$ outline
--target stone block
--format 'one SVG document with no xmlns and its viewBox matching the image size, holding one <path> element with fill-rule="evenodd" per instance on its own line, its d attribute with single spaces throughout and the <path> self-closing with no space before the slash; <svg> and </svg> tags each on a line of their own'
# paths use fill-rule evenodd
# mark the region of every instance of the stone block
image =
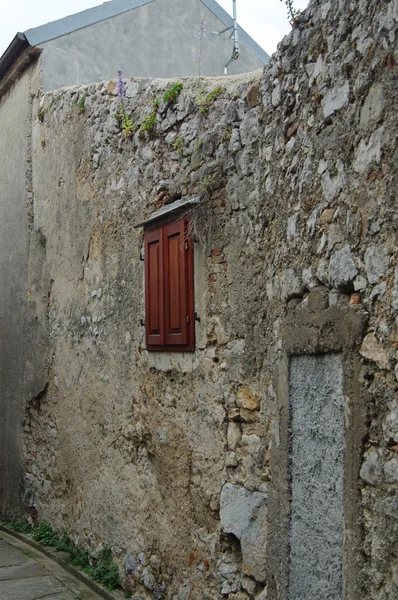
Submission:
<svg viewBox="0 0 398 600">
<path fill-rule="evenodd" d="M 379 122 L 383 115 L 385 104 L 384 90 L 381 83 L 374 83 L 371 87 L 362 107 L 360 117 L 360 125 L 361 129 L 365 129 Z"/>
<path fill-rule="evenodd" d="M 393 292 L 392 297 L 392 305 L 394 309 L 398 310 L 398 267 L 396 267 L 395 270 L 395 275 Z"/>
<path fill-rule="evenodd" d="M 398 456 L 395 456 L 385 464 L 384 468 L 384 472 L 386 480 L 388 483 L 392 483 L 394 484 L 398 483 Z"/>
<path fill-rule="evenodd" d="M 284 301 L 288 301 L 292 298 L 298 297 L 302 297 L 305 291 L 300 273 L 295 270 L 290 268 L 283 271 L 283 272 L 280 278 L 280 293 L 281 297 Z"/>
<path fill-rule="evenodd" d="M 325 96 L 322 100 L 322 107 L 325 119 L 327 118 L 342 108 L 348 103 L 349 97 L 349 82 L 345 81 L 342 85 L 332 88 Z"/>
<path fill-rule="evenodd" d="M 258 105 L 259 104 L 261 99 L 260 94 L 259 83 L 256 83 L 250 87 L 247 93 L 247 98 L 246 96 L 248 106 L 252 108 Z"/>
<path fill-rule="evenodd" d="M 377 246 L 372 246 L 368 247 L 365 253 L 364 258 L 365 266 L 368 280 L 372 284 L 376 283 L 386 272 L 389 266 L 389 257 L 386 246 L 379 245 Z"/>
<path fill-rule="evenodd" d="M 265 582 L 266 570 L 267 495 L 259 492 L 252 492 L 242 487 L 227 483 L 224 487 L 221 494 L 220 515 L 222 529 L 227 533 L 233 534 L 240 540 L 243 558 L 242 568 L 244 573 L 259 582 Z"/>
<path fill-rule="evenodd" d="M 231 450 L 235 451 L 236 447 L 240 442 L 242 437 L 242 433 L 240 424 L 233 421 L 228 424 L 227 437 L 228 445 Z"/>
<path fill-rule="evenodd" d="M 384 437 L 387 443 L 393 442 L 398 444 L 398 410 L 392 410 L 387 416 L 384 423 L 383 422 L 383 427 Z"/>
<path fill-rule="evenodd" d="M 330 281 L 335 288 L 340 289 L 345 289 L 350 285 L 358 273 L 358 270 L 355 264 L 354 259 L 349 246 L 345 246 L 344 248 L 333 253 L 330 260 L 329 267 L 329 275 Z"/>
<path fill-rule="evenodd" d="M 226 467 L 235 467 L 238 465 L 238 461 L 235 452 L 227 452 L 226 455 L 226 462 L 225 460 Z"/>
<path fill-rule="evenodd" d="M 241 408 L 240 410 L 240 414 L 241 420 L 245 423 L 255 423 L 258 419 L 258 413 L 249 409 Z"/>
<path fill-rule="evenodd" d="M 383 477 L 383 469 L 381 464 L 379 451 L 375 448 L 371 447 L 365 454 L 364 461 L 360 471 L 360 476 L 364 481 L 370 485 L 376 486 L 381 484 Z"/>
<path fill-rule="evenodd" d="M 333 171 L 326 170 L 322 175 L 321 179 L 324 197 L 327 202 L 330 202 L 337 197 L 344 187 L 345 183 L 345 174 L 344 165 L 342 161 L 338 160 Z"/>
<path fill-rule="evenodd" d="M 353 167 L 356 172 L 362 174 L 367 173 L 370 169 L 375 167 L 380 164 L 382 156 L 382 149 L 384 141 L 384 128 L 381 127 L 372 134 L 367 143 L 363 138 L 359 145 L 356 152 L 356 156 Z"/>
<path fill-rule="evenodd" d="M 376 363 L 380 368 L 385 370 L 389 368 L 389 357 L 387 351 L 383 348 L 382 344 L 378 341 L 374 333 L 372 332 L 367 334 L 363 341 L 360 351 L 361 356 Z"/>
<path fill-rule="evenodd" d="M 258 396 L 254 394 L 250 388 L 246 385 L 243 385 L 238 388 L 237 395 L 237 407 L 253 411 L 257 411 L 260 410 L 260 400 Z"/>
</svg>

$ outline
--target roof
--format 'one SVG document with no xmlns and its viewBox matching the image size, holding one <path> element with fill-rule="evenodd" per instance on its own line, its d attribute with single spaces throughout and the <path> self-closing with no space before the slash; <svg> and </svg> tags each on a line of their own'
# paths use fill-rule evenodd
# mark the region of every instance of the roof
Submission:
<svg viewBox="0 0 398 600">
<path fill-rule="evenodd" d="M 144 227 L 152 224 L 160 219 L 175 213 L 185 208 L 192 206 L 198 205 L 200 202 L 200 196 L 193 196 L 191 197 L 185 197 L 170 204 L 166 205 L 162 207 L 156 211 L 146 220 L 135 225 L 134 228 Z"/>
<path fill-rule="evenodd" d="M 140 7 L 157 0 L 112 0 L 98 6 L 26 31 L 22 34 L 18 34 L 0 59 L 0 79 L 21 51 L 21 41 L 25 42 L 24 46 L 29 45 L 33 47 L 63 36 Z M 261 62 L 265 63 L 269 62 L 269 55 L 238 25 L 239 34 L 241 40 Z M 233 26 L 233 18 L 214 0 L 199 0 L 227 27 Z"/>
</svg>

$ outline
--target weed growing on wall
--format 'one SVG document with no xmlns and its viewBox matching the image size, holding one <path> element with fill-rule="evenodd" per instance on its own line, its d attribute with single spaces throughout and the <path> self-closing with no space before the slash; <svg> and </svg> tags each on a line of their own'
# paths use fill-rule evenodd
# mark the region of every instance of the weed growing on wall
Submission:
<svg viewBox="0 0 398 600">
<path fill-rule="evenodd" d="M 198 35 L 199 45 L 199 49 L 197 58 L 198 74 L 198 79 L 201 80 L 202 78 L 202 65 L 204 45 L 204 40 L 206 36 L 206 21 L 202 19 L 201 21 L 200 28 Z"/>
<path fill-rule="evenodd" d="M 163 98 L 164 104 L 175 104 L 183 88 L 183 84 L 179 82 L 175 82 L 177 83 L 172 84 L 170 88 L 167 89 L 164 93 Z"/>
<path fill-rule="evenodd" d="M 80 113 L 84 113 L 85 111 L 85 106 L 86 96 L 84 93 L 80 98 L 77 104 L 77 107 Z"/>
<path fill-rule="evenodd" d="M 121 126 L 123 133 L 126 138 L 132 137 L 134 130 L 134 126 L 131 118 L 127 115 L 125 105 L 125 85 L 122 78 L 123 72 L 120 68 L 118 71 L 118 93 L 119 103 L 117 111 L 115 117 L 118 122 Z"/>
<path fill-rule="evenodd" d="M 198 98 L 198 103 L 200 112 L 203 114 L 207 113 L 210 107 L 221 94 L 223 91 L 223 89 L 221 85 L 210 92 L 207 96 L 200 98 Z"/>
<path fill-rule="evenodd" d="M 199 47 L 197 57 L 197 62 L 198 84 L 199 89 L 198 102 L 202 99 L 205 93 L 204 80 L 202 74 L 202 66 L 204 46 L 204 40 L 206 36 L 206 21 L 202 19 L 200 24 L 200 28 L 198 34 Z"/>
<path fill-rule="evenodd" d="M 184 140 L 183 136 L 179 136 L 175 141 L 173 144 L 173 148 L 175 148 L 175 149 L 180 156 L 183 156 L 183 146 Z"/>
<path fill-rule="evenodd" d="M 201 196 L 201 200 L 199 204 L 185 213 L 188 218 L 188 229 L 186 233 L 187 239 L 192 237 L 198 243 L 205 248 L 210 248 L 216 231 L 219 229 L 218 217 L 214 212 L 212 205 L 212 200 L 211 195 L 206 189 L 204 192 L 202 188 Z"/>
<path fill-rule="evenodd" d="M 157 122 L 157 111 L 155 110 L 145 117 L 140 127 L 140 131 L 142 132 L 146 132 L 150 134 L 152 133 L 154 129 Z"/>
<path fill-rule="evenodd" d="M 289 19 L 289 21 L 292 27 L 296 26 L 297 25 L 300 18 L 301 12 L 294 7 L 294 0 L 280 0 L 280 1 L 285 3 Z"/>
<path fill-rule="evenodd" d="M 25 534 L 31 534 L 32 532 L 32 528 L 27 521 L 17 520 L 13 520 L 15 521 L 7 522 L 3 522 L 2 524 L 6 527 L 13 530 L 14 531 Z"/>
</svg>

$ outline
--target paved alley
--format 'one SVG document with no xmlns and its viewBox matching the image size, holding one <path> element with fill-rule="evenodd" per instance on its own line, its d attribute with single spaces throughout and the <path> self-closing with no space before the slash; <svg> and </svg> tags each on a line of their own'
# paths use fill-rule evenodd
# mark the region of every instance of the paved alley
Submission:
<svg viewBox="0 0 398 600">
<path fill-rule="evenodd" d="M 0 600 L 100 600 L 103 596 L 98 595 L 87 586 L 68 572 L 55 561 L 29 545 L 0 530 Z"/>
</svg>

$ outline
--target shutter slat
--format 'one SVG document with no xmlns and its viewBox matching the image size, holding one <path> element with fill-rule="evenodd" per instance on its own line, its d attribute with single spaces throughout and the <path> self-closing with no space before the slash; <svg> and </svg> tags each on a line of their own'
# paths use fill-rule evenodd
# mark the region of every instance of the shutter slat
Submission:
<svg viewBox="0 0 398 600">
<path fill-rule="evenodd" d="M 146 340 L 147 346 L 159 346 L 164 345 L 164 287 L 163 258 L 163 246 L 162 231 L 159 229 L 145 233 L 145 288 L 146 310 Z"/>
<path fill-rule="evenodd" d="M 183 220 L 178 222 L 170 224 L 164 228 L 165 284 L 165 344 L 175 346 L 188 344 L 188 337 L 189 329 L 187 321 L 188 309 L 187 270 L 188 265 L 187 258 L 187 252 L 185 248 L 185 225 Z"/>
</svg>

